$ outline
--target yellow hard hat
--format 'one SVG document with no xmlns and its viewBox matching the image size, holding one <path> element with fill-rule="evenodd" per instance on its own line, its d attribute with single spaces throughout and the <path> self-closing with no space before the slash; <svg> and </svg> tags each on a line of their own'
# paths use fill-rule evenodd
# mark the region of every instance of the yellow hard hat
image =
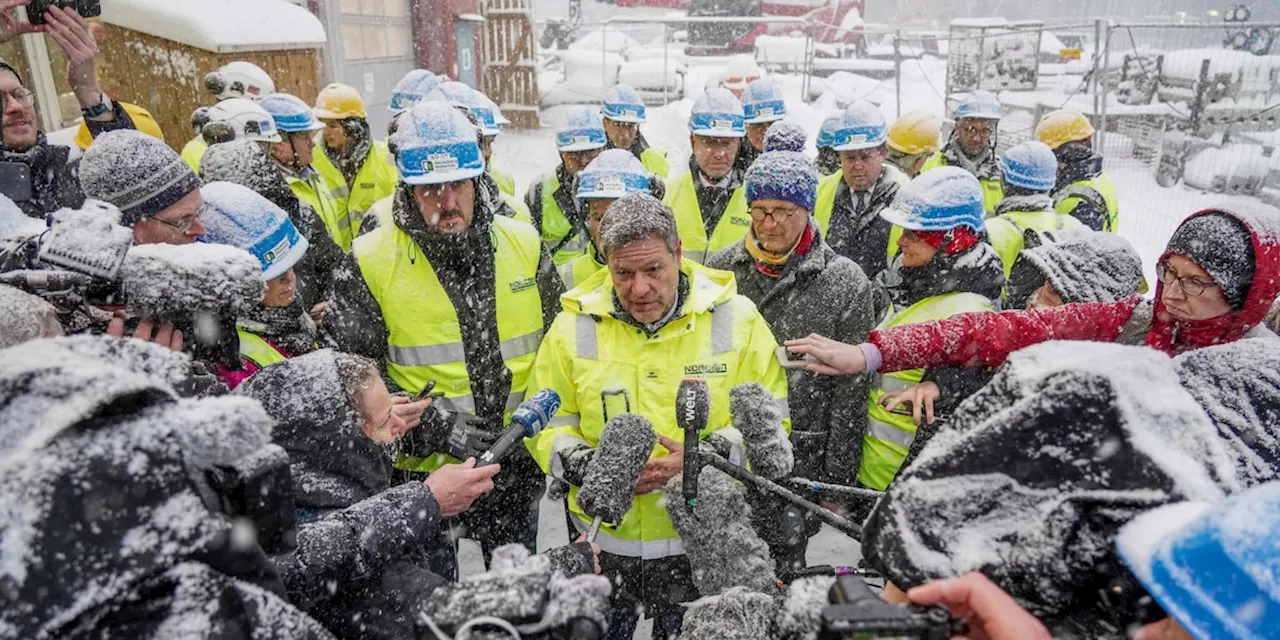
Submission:
<svg viewBox="0 0 1280 640">
<path fill-rule="evenodd" d="M 324 120 L 340 120 L 350 118 L 368 118 L 363 99 L 355 88 L 348 85 L 337 83 L 332 83 L 325 87 L 317 97 L 314 113 L 317 118 Z"/>
<path fill-rule="evenodd" d="M 1056 149 L 1066 143 L 1088 139 L 1095 133 L 1095 129 L 1086 117 L 1081 112 L 1066 110 L 1056 110 L 1048 113 L 1043 116 L 1037 126 L 1035 132 L 1037 138 L 1052 149 Z"/>
<path fill-rule="evenodd" d="M 123 102 L 116 102 L 115 105 L 123 109 L 129 115 L 137 130 L 163 141 L 165 135 L 149 111 L 134 104 Z M 83 120 L 74 139 L 78 147 L 83 150 L 88 148 L 93 143 L 93 137 Z"/>
<path fill-rule="evenodd" d="M 901 116 L 890 126 L 887 146 L 901 153 L 912 155 L 937 152 L 941 147 L 939 139 L 941 134 L 942 117 L 927 111 L 914 111 Z"/>
</svg>

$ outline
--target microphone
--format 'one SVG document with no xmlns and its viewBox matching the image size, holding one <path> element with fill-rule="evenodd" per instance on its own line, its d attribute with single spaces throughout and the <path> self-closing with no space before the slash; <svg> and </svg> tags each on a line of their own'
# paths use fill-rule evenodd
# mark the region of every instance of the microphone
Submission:
<svg viewBox="0 0 1280 640">
<path fill-rule="evenodd" d="M 516 444 L 521 443 L 525 437 L 533 437 L 543 430 L 560 407 L 561 401 L 559 395 L 551 389 L 542 389 L 521 403 L 513 413 L 510 423 L 501 436 L 490 449 L 481 454 L 476 463 L 477 468 L 496 464 L 502 460 Z"/>
<path fill-rule="evenodd" d="M 133 241 L 132 230 L 119 224 L 120 211 L 110 204 L 89 199 L 80 210 L 63 209 L 53 214 L 53 224 L 40 240 L 38 259 L 40 263 L 69 270 L 90 276 L 98 280 L 113 281 L 117 279 L 119 272 Z"/>
<path fill-rule="evenodd" d="M 185 245 L 150 244 L 134 246 L 127 253 L 120 271 L 128 310 L 134 315 L 156 321 L 182 320 L 205 313 L 221 317 L 243 315 L 261 302 L 265 293 L 265 285 L 259 260 L 246 251 L 229 245 L 196 243 Z"/>
<path fill-rule="evenodd" d="M 667 506 L 669 516 L 681 540 L 692 569 L 693 582 L 702 596 L 712 596 L 734 587 L 745 587 L 753 591 L 773 595 L 777 590 L 775 564 L 765 543 L 756 531 L 751 521 L 751 510 L 746 499 L 746 489 L 727 474 L 714 468 L 700 469 L 701 494 L 696 511 L 683 501 L 669 500 Z M 669 497 L 679 491 L 684 481 L 678 476 L 668 482 L 664 489 Z"/>
<path fill-rule="evenodd" d="M 577 499 L 578 505 L 593 521 L 587 537 L 587 542 L 593 542 L 603 521 L 619 524 L 631 507 L 634 491 L 644 466 L 657 442 L 657 436 L 649 420 L 639 415 L 624 413 L 610 419 L 603 429 L 595 455 L 589 463 Z"/>
<path fill-rule="evenodd" d="M 734 387 L 730 394 L 730 409 L 733 425 L 743 436 L 746 458 L 753 473 L 771 479 L 783 478 L 791 474 L 794 464 L 792 444 L 782 424 L 782 413 L 777 401 L 767 389 L 758 383 L 748 382 Z"/>
<path fill-rule="evenodd" d="M 676 422 L 684 433 L 685 453 L 683 468 L 683 495 L 688 505 L 692 508 L 696 503 L 698 492 L 698 470 L 701 466 L 697 453 L 701 431 L 706 428 L 709 419 L 710 403 L 709 389 L 706 381 L 698 379 L 683 379 L 679 385 L 676 398 Z"/>
<path fill-rule="evenodd" d="M 740 587 L 735 587 L 719 595 L 702 598 L 688 605 L 679 636 L 680 640 L 722 640 L 726 638 L 755 638 L 778 637 L 771 633 L 778 605 L 773 597 Z"/>
</svg>

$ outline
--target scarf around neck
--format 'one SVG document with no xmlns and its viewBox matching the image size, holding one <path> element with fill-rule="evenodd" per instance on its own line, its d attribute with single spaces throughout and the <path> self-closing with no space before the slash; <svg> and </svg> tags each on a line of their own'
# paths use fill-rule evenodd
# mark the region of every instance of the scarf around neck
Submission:
<svg viewBox="0 0 1280 640">
<path fill-rule="evenodd" d="M 792 248 L 784 253 L 774 253 L 767 250 L 756 240 L 754 227 L 750 228 L 744 241 L 746 250 L 753 259 L 756 267 L 761 273 L 771 278 L 780 278 L 789 262 L 794 258 L 798 260 L 804 257 L 812 247 L 815 239 L 814 221 L 810 220 Z"/>
</svg>

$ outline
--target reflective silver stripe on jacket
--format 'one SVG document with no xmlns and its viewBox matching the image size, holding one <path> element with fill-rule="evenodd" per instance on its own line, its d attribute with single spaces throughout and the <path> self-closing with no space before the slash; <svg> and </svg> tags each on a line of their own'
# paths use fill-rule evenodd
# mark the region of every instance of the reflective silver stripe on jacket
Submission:
<svg viewBox="0 0 1280 640">
<path fill-rule="evenodd" d="M 896 444 L 905 448 L 909 448 L 914 440 L 915 436 L 914 432 L 907 431 L 872 418 L 868 420 L 868 435 L 876 438 L 882 440 Z"/>
<path fill-rule="evenodd" d="M 734 307 L 731 301 L 727 301 L 712 308 L 711 351 L 712 355 L 718 355 L 733 350 L 734 326 Z"/>
<path fill-rule="evenodd" d="M 388 345 L 388 360 L 402 366 L 435 366 L 465 361 L 465 350 L 463 342 L 458 342 L 419 346 L 408 346 Z M 542 330 L 501 341 L 500 348 L 504 360 L 511 360 L 537 351 L 543 336 Z"/>
<path fill-rule="evenodd" d="M 577 315 L 575 322 L 575 336 L 577 357 L 590 360 L 598 360 L 598 340 L 596 332 L 596 322 L 593 316 L 587 315 Z"/>
<path fill-rule="evenodd" d="M 602 528 L 599 532 L 595 541 L 603 551 L 616 555 L 630 557 L 638 557 L 644 560 L 657 559 L 681 555 L 685 554 L 681 540 L 677 537 L 659 540 L 630 540 L 618 538 L 611 535 Z M 579 514 L 574 514 L 572 519 L 579 532 L 586 533 L 590 527 L 590 522 L 584 522 Z"/>
</svg>

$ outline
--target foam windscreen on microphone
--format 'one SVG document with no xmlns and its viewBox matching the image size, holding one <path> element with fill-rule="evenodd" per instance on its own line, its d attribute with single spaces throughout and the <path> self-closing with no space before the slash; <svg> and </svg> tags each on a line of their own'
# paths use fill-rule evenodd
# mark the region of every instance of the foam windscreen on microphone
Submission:
<svg viewBox="0 0 1280 640">
<path fill-rule="evenodd" d="M 265 285 L 259 260 L 246 251 L 232 246 L 201 243 L 184 245 L 153 244 L 133 246 L 128 252 L 120 271 L 127 307 L 133 316 L 154 320 L 183 320 L 202 313 L 222 318 L 243 315 L 260 303 L 265 293 Z"/>
<path fill-rule="evenodd" d="M 491 616 L 518 623 L 540 618 L 545 604 L 546 588 L 553 574 L 551 563 L 545 556 L 531 555 L 521 544 L 503 546 L 494 551 L 493 567 L 489 572 L 463 577 L 458 582 L 443 585 L 432 591 L 428 600 L 423 604 L 422 612 L 435 622 L 446 627 L 456 627 L 476 617 Z"/>
<path fill-rule="evenodd" d="M 699 479 L 699 497 L 695 507 L 691 508 L 679 498 L 683 485 L 683 474 L 675 476 L 665 487 L 667 509 L 691 565 L 694 584 L 703 596 L 714 595 L 733 587 L 742 586 L 758 592 L 773 594 L 777 591 L 775 564 L 765 543 L 753 528 L 745 488 L 726 474 L 712 467 L 703 467 Z"/>
<path fill-rule="evenodd" d="M 650 421 L 642 416 L 631 414 L 621 414 L 610 419 L 603 429 L 596 452 L 588 466 L 582 486 L 577 495 L 577 503 L 584 513 L 594 518 L 599 516 L 603 521 L 615 524 L 620 523 L 632 504 L 633 494 L 641 473 L 657 441 L 657 436 Z"/>
<path fill-rule="evenodd" d="M 773 597 L 741 587 L 735 587 L 719 595 L 704 597 L 687 606 L 680 635 L 680 640 L 773 640 L 773 619 L 777 604 Z"/>
<path fill-rule="evenodd" d="M 767 389 L 754 381 L 733 387 L 730 394 L 730 408 L 733 426 L 742 434 L 748 462 L 753 472 L 766 478 L 774 479 L 789 476 L 795 464 L 792 445 L 782 423 L 782 410 L 777 401 Z"/>
<path fill-rule="evenodd" d="M 553 575 L 548 586 L 549 599 L 544 617 L 553 628 L 565 627 L 577 620 L 590 620 L 603 632 L 607 627 L 612 608 L 610 601 L 612 585 L 608 578 L 598 575 L 583 575 L 567 578 L 557 573 Z"/>
<path fill-rule="evenodd" d="M 798 579 L 791 583 L 775 618 L 777 639 L 786 640 L 816 640 L 823 627 L 821 612 L 829 603 L 829 593 L 836 580 L 836 576 L 812 576 Z"/>
</svg>

